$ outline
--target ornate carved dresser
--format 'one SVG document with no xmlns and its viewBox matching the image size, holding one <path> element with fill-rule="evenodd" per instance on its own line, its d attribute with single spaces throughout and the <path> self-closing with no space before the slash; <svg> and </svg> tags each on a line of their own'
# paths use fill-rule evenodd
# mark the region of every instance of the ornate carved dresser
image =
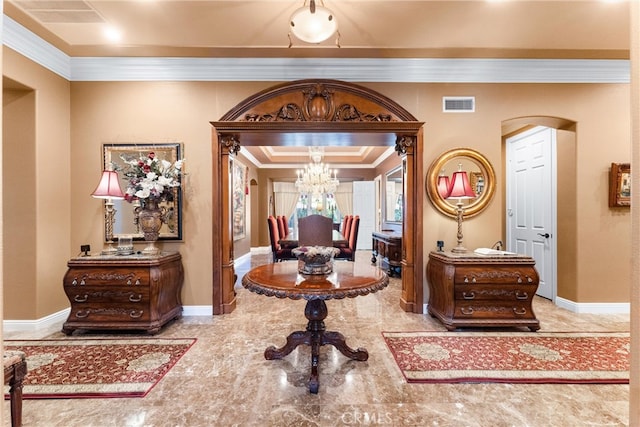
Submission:
<svg viewBox="0 0 640 427">
<path fill-rule="evenodd" d="M 142 255 L 120 256 L 93 256 L 72 258 L 68 263 L 68 270 L 64 277 L 63 283 L 65 292 L 71 304 L 70 314 L 62 329 L 65 334 L 70 334 L 77 329 L 130 330 L 144 330 L 151 334 L 157 333 L 168 321 L 181 317 L 182 313 L 181 292 L 184 276 L 180 253 L 174 252 L 151 256 Z"/>
<path fill-rule="evenodd" d="M 393 230 L 383 230 L 378 232 L 372 232 L 372 246 L 373 250 L 371 260 L 372 264 L 377 263 L 377 257 L 379 254 L 382 258 L 381 263 L 382 268 L 388 271 L 389 276 L 401 276 L 402 264 L 402 233 L 391 231 Z"/>
<path fill-rule="evenodd" d="M 474 253 L 456 254 L 449 252 L 431 252 L 427 266 L 427 277 L 429 289 L 428 313 L 437 318 L 450 330 L 462 327 L 499 327 L 524 326 L 535 332 L 540 327 L 532 308 L 532 301 L 539 283 L 539 278 L 533 258 L 519 255 L 498 255 L 494 256 L 480 255 Z"/>
</svg>

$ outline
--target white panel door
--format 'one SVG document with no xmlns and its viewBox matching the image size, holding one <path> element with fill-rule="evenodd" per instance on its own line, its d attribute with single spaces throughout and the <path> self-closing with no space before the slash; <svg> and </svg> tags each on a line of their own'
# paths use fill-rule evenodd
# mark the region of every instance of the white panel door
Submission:
<svg viewBox="0 0 640 427">
<path fill-rule="evenodd" d="M 356 250 L 372 250 L 372 233 L 375 229 L 376 213 L 376 194 L 374 181 L 353 181 L 353 216 L 358 215 L 360 218 L 359 229 Z"/>
<path fill-rule="evenodd" d="M 556 248 L 555 237 L 556 218 L 554 157 L 555 147 L 555 129 L 543 127 L 537 127 L 507 139 L 507 179 L 506 183 L 507 197 L 507 250 L 530 256 L 535 260 L 540 279 L 537 295 L 553 300 L 556 294 L 555 271 Z"/>
</svg>

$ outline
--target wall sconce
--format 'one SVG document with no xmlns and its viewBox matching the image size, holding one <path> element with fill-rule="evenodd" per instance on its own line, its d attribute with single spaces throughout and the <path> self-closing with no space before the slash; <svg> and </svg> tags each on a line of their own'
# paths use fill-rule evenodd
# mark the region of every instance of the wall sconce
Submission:
<svg viewBox="0 0 640 427">
<path fill-rule="evenodd" d="M 336 45 L 340 47 L 339 42 L 340 34 L 338 30 L 338 25 L 332 11 L 325 7 L 323 1 L 320 0 L 320 6 L 316 6 L 315 0 L 309 0 L 309 6 L 305 0 L 303 6 L 295 10 L 290 17 L 289 47 L 292 47 L 291 36 L 291 32 L 297 38 L 303 42 L 317 44 L 326 40 L 337 32 Z"/>
<path fill-rule="evenodd" d="M 466 253 L 467 249 L 462 244 L 463 239 L 462 228 L 463 215 L 462 200 L 467 199 L 475 198 L 476 195 L 470 184 L 467 173 L 466 171 L 462 171 L 462 164 L 459 164 L 459 170 L 453 174 L 446 199 L 457 199 L 457 223 L 458 227 L 457 232 L 457 246 L 450 250 L 454 253 Z"/>
<path fill-rule="evenodd" d="M 107 243 L 107 247 L 102 250 L 101 254 L 106 255 L 113 255 L 117 253 L 117 249 L 113 247 L 113 228 L 115 220 L 115 211 L 113 204 L 113 200 L 121 200 L 125 198 L 120 186 L 117 172 L 114 171 L 104 170 L 101 177 L 99 184 L 91 195 L 95 198 L 105 199 L 105 236 Z"/>
</svg>

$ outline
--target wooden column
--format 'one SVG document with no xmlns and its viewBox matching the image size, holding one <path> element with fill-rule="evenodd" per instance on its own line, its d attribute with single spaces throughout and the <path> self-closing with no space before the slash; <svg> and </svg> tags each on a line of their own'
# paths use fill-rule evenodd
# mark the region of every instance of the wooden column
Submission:
<svg viewBox="0 0 640 427">
<path fill-rule="evenodd" d="M 212 208 L 215 209 L 212 221 L 213 240 L 212 244 L 213 268 L 213 315 L 230 313 L 236 308 L 236 301 L 234 288 L 235 278 L 233 250 L 233 240 L 231 214 L 232 205 L 231 201 L 230 156 L 235 155 L 240 148 L 238 137 L 234 134 L 219 134 L 214 130 L 212 149 L 213 168 L 212 175 L 213 180 L 212 187 Z M 215 207 L 222 207 L 219 211 Z"/>
<path fill-rule="evenodd" d="M 416 313 L 422 313 L 423 309 L 422 238 L 422 188 L 420 184 L 422 179 L 422 152 L 420 142 L 421 135 L 401 135 L 396 138 L 396 151 L 402 156 L 403 172 L 403 199 L 404 207 L 403 211 L 402 268 L 402 289 L 400 305 L 403 310 Z"/>
</svg>

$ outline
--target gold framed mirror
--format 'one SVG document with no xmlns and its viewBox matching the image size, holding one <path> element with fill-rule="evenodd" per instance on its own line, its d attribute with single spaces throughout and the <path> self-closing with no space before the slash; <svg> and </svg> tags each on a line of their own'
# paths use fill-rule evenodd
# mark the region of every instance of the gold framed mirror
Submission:
<svg viewBox="0 0 640 427">
<path fill-rule="evenodd" d="M 426 191 L 429 199 L 436 209 L 443 214 L 453 218 L 457 217 L 456 203 L 445 199 L 444 190 L 438 188 L 438 183 L 444 181 L 443 177 L 450 177 L 453 172 L 460 170 L 467 171 L 471 186 L 476 194 L 475 198 L 468 199 L 464 207 L 463 216 L 466 218 L 475 216 L 484 210 L 492 200 L 495 190 L 495 173 L 493 167 L 486 157 L 477 151 L 467 148 L 456 148 L 443 153 L 430 164 L 425 183 Z"/>
<path fill-rule="evenodd" d="M 128 169 L 125 160 L 129 161 L 146 158 L 152 151 L 158 160 L 165 160 L 173 164 L 182 157 L 182 145 L 177 143 L 138 144 L 128 143 L 121 144 L 103 144 L 103 150 L 104 168 L 118 172 L 119 181 L 122 191 L 126 192 L 128 181 L 123 172 Z M 120 237 L 130 237 L 134 240 L 144 240 L 144 236 L 138 225 L 137 216 L 140 204 L 136 199 L 131 203 L 125 200 L 113 200 L 113 204 L 116 211 L 113 229 L 113 239 L 116 240 Z M 174 193 L 172 200 L 162 201 L 159 205 L 163 212 L 163 222 L 159 235 L 159 240 L 182 240 L 182 189 L 180 185 L 172 189 Z"/>
</svg>

